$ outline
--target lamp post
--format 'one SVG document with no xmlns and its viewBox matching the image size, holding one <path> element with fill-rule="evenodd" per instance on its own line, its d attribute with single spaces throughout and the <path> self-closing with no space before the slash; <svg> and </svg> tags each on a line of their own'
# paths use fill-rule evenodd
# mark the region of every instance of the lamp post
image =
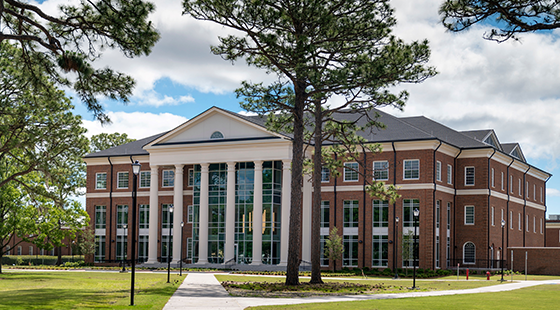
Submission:
<svg viewBox="0 0 560 310">
<path fill-rule="evenodd" d="M 131 231 L 132 229 L 131 243 L 132 247 L 131 278 L 131 300 L 130 305 L 133 306 L 134 304 L 134 296 L 135 274 L 136 252 L 136 224 L 137 192 L 137 179 L 141 168 L 141 164 L 137 160 L 132 164 L 133 176 L 133 180 L 132 203 L 132 224 Z"/>
<path fill-rule="evenodd" d="M 72 262 L 74 262 L 74 254 L 75 242 L 73 239 L 71 247 L 72 258 Z"/>
<path fill-rule="evenodd" d="M 122 261 L 123 270 L 122 268 L 121 272 L 125 273 L 126 271 L 125 267 L 126 265 L 126 259 L 128 255 L 127 256 L 126 250 L 124 254 L 123 253 L 124 259 Z M 122 240 L 121 238 L 123 247 L 124 247 L 124 238 L 127 238 L 127 230 L 128 226 L 127 224 L 123 224 L 122 226 L 125 232 L 123 237 Z M 122 247 L 121 250 L 123 250 Z"/>
<path fill-rule="evenodd" d="M 167 283 L 170 283 L 170 255 L 171 235 L 171 216 L 173 212 L 173 207 L 169 207 L 168 209 L 169 213 L 168 230 L 169 230 L 167 244 L 167 254 L 168 270 Z"/>
<path fill-rule="evenodd" d="M 180 276 L 182 276 L 182 263 L 183 259 L 182 255 L 183 241 L 183 231 L 184 223 L 182 220 L 181 225 L 181 236 L 180 241 L 181 239 L 180 256 Z"/>
<path fill-rule="evenodd" d="M 504 277 L 504 265 L 505 261 L 504 256 L 504 228 L 506 223 L 504 219 L 503 218 L 501 222 L 502 236 L 502 249 L 500 254 L 501 276 L 501 282 L 505 281 L 504 280 L 503 275 Z"/>
<path fill-rule="evenodd" d="M 395 246 L 394 257 L 394 264 L 395 274 L 394 279 L 398 279 L 398 271 L 397 267 L 398 261 L 397 255 L 398 257 L 398 237 L 399 229 L 398 231 L 399 216 L 395 217 L 395 241 L 394 248 Z"/>
<path fill-rule="evenodd" d="M 415 230 L 414 239 L 413 258 L 414 256 L 413 265 L 413 285 L 412 289 L 416 289 L 415 283 L 416 277 L 416 263 L 418 258 L 417 257 L 417 231 L 418 225 L 419 209 L 415 208 L 413 212 L 414 216 L 414 224 Z"/>
</svg>

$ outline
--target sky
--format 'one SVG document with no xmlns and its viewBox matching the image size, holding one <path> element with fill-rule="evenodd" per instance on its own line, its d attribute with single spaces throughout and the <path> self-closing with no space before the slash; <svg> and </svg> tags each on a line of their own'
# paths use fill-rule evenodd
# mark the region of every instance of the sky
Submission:
<svg viewBox="0 0 560 310">
<path fill-rule="evenodd" d="M 384 110 L 396 116 L 425 116 L 457 130 L 494 129 L 501 143 L 518 142 L 529 163 L 554 175 L 547 183 L 547 198 L 548 214 L 560 214 L 560 68 L 560 30 L 538 33 L 520 34 L 520 42 L 508 41 L 500 44 L 481 38 L 491 29 L 489 25 L 476 25 L 469 30 L 458 33 L 448 32 L 441 24 L 438 9 L 443 0 L 393 0 L 390 4 L 394 7 L 397 24 L 392 33 L 406 42 L 428 40 L 432 54 L 429 64 L 437 69 L 438 75 L 420 84 L 405 84 L 398 87 L 409 91 L 410 97 L 403 112 L 393 109 Z M 130 137 L 138 139 L 171 129 L 213 106 L 237 112 L 242 112 L 234 92 L 243 80 L 268 83 L 274 79 L 263 71 L 249 67 L 241 60 L 234 64 L 210 53 L 210 46 L 218 43 L 218 37 L 231 31 L 209 22 L 197 21 L 182 14 L 181 0 L 154 0 L 156 10 L 151 19 L 162 36 L 150 55 L 129 60 L 116 50 L 107 50 L 95 65 L 99 67 L 109 66 L 134 77 L 137 85 L 128 105 L 114 101 L 103 100 L 103 105 L 112 121 L 111 125 L 101 126 L 77 99 L 75 113 L 83 115 L 83 126 L 88 129 L 88 136 L 105 132 L 127 133 Z M 58 5 L 76 0 L 47 0 L 40 4 L 46 11 L 55 13 Z"/>
</svg>

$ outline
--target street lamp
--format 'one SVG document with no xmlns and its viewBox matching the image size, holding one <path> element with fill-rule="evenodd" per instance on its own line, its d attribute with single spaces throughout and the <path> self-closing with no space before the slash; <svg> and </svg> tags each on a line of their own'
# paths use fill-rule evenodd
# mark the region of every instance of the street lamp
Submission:
<svg viewBox="0 0 560 310">
<path fill-rule="evenodd" d="M 417 232 L 418 225 L 419 209 L 415 208 L 413 212 L 414 216 L 414 224 L 415 230 L 414 239 L 413 258 L 414 256 L 413 265 L 413 285 L 412 289 L 416 289 L 415 283 L 416 277 L 416 263 L 418 258 L 417 255 L 417 241 L 418 237 Z"/>
<path fill-rule="evenodd" d="M 125 232 L 122 240 L 122 245 L 121 250 L 122 252 L 125 242 L 124 244 L 124 239 L 127 238 L 127 230 L 128 226 L 127 224 L 123 224 L 122 226 Z M 127 256 L 126 250 L 124 254 L 123 252 L 124 259 L 122 260 L 122 264 L 123 268 L 121 272 L 125 273 L 126 271 L 126 267 L 125 269 L 126 263 L 126 259 L 128 255 Z"/>
<path fill-rule="evenodd" d="M 132 228 L 131 226 L 132 233 L 132 237 L 131 241 L 132 247 L 132 264 L 131 271 L 132 269 L 131 278 L 131 300 L 130 305 L 133 306 L 134 304 L 134 296 L 135 274 L 136 252 L 136 224 L 137 192 L 137 179 L 141 168 L 141 164 L 137 160 L 132 164 L 133 176 L 133 180 L 132 203 Z"/>
<path fill-rule="evenodd" d="M 171 261 L 170 254 L 171 234 L 171 216 L 173 212 L 173 207 L 168 207 L 169 215 L 168 228 L 169 232 L 168 233 L 167 252 L 168 272 L 167 283 L 170 283 L 170 259 Z"/>
<path fill-rule="evenodd" d="M 398 279 L 398 271 L 397 267 L 398 261 L 397 255 L 398 257 L 398 235 L 399 231 L 398 228 L 399 218 L 397 215 L 395 218 L 395 227 L 396 225 L 395 232 L 395 241 L 394 245 L 395 249 L 394 254 L 394 263 L 395 275 L 394 279 Z"/>
<path fill-rule="evenodd" d="M 71 247 L 72 258 L 72 262 L 74 262 L 74 254 L 75 242 L 73 239 Z"/>
<path fill-rule="evenodd" d="M 501 282 L 505 281 L 504 280 L 503 275 L 504 277 L 504 265 L 505 261 L 504 256 L 504 228 L 506 223 L 504 219 L 503 218 L 501 222 L 502 234 L 502 249 L 500 255 L 501 262 L 500 260 L 501 268 Z"/>
<path fill-rule="evenodd" d="M 180 245 L 181 243 L 180 252 L 180 276 L 182 276 L 182 263 L 183 259 L 182 255 L 183 241 L 183 231 L 184 223 L 182 220 L 181 225 L 181 238 Z"/>
</svg>

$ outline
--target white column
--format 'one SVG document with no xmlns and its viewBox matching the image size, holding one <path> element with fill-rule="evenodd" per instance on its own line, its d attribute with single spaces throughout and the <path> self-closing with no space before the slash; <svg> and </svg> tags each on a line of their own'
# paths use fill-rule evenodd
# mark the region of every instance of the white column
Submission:
<svg viewBox="0 0 560 310">
<path fill-rule="evenodd" d="M 159 212 L 158 189 L 158 166 L 151 166 L 150 190 L 149 207 L 149 220 L 148 255 L 148 259 L 147 264 L 153 264 L 157 263 L 158 237 L 158 229 L 159 223 L 158 218 Z"/>
<path fill-rule="evenodd" d="M 227 185 L 226 208 L 225 247 L 224 252 L 224 263 L 229 262 L 234 256 L 235 230 L 235 184 L 236 180 L 235 175 L 235 162 L 228 162 L 227 165 L 228 168 L 227 173 Z"/>
<path fill-rule="evenodd" d="M 200 190 L 199 223 L 199 255 L 198 264 L 204 264 L 208 263 L 208 229 L 209 209 L 208 204 L 209 186 L 209 167 L 208 163 L 201 163 L 201 177 Z"/>
<path fill-rule="evenodd" d="M 282 185 L 281 224 L 281 251 L 280 266 L 287 266 L 288 252 L 289 226 L 290 216 L 291 194 L 291 160 L 284 160 L 283 163 L 282 181 Z"/>
<path fill-rule="evenodd" d="M 303 183 L 303 192 L 302 221 L 302 260 L 309 262 L 311 261 L 311 214 L 312 194 L 312 190 L 311 175 L 305 173 Z"/>
<path fill-rule="evenodd" d="M 183 165 L 177 164 L 179 165 L 175 165 L 174 184 L 174 198 L 173 221 L 173 254 L 172 262 L 179 263 L 180 259 L 182 242 L 181 241 L 181 222 L 183 218 Z"/>
<path fill-rule="evenodd" d="M 262 228 L 263 220 L 262 216 L 263 212 L 262 199 L 263 178 L 262 177 L 262 161 L 254 161 L 254 169 L 253 212 L 253 242 L 252 265 L 262 265 Z"/>
</svg>

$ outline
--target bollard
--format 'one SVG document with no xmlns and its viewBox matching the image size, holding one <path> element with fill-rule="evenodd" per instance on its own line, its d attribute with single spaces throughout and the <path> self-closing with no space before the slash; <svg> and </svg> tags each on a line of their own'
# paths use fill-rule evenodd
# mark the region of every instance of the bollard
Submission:
<svg viewBox="0 0 560 310">
<path fill-rule="evenodd" d="M 467 269 L 466 272 L 466 280 L 468 280 L 469 276 L 469 269 Z"/>
</svg>

